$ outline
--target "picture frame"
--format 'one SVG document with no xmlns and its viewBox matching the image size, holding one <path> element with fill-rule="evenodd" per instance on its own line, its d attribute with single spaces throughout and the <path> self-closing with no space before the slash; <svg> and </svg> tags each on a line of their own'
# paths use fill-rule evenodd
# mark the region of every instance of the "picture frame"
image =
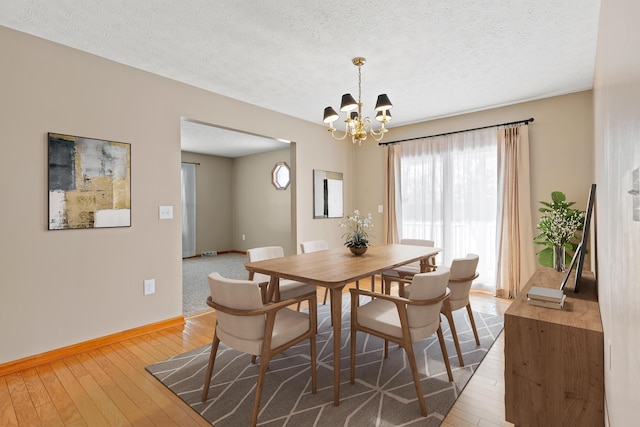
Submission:
<svg viewBox="0 0 640 427">
<path fill-rule="evenodd" d="M 85 229 L 121 227 L 131 227 L 131 144 L 120 142 L 49 132 L 47 136 L 48 158 L 48 230 Z"/>
</svg>

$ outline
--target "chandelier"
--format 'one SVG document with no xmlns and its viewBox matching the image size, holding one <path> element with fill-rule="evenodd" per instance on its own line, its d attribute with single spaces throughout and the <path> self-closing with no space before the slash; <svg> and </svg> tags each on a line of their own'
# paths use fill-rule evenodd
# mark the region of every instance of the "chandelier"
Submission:
<svg viewBox="0 0 640 427">
<path fill-rule="evenodd" d="M 385 94 L 378 95 L 375 109 L 376 113 L 375 119 L 380 122 L 380 128 L 377 130 L 374 129 L 372 120 L 368 117 L 363 118 L 362 114 L 361 89 L 361 67 L 365 64 L 366 59 L 362 57 L 357 57 L 352 59 L 352 63 L 358 67 L 358 99 L 357 103 L 350 93 L 342 96 L 340 111 L 347 112 L 347 116 L 345 120 L 345 130 L 342 136 L 337 135 L 333 123 L 340 117 L 330 105 L 324 109 L 324 122 L 329 125 L 329 131 L 334 139 L 341 140 L 351 137 L 352 143 L 357 143 L 360 145 L 366 138 L 369 133 L 376 141 L 381 141 L 384 135 L 389 130 L 384 127 L 391 119 L 390 109 L 392 105 L 387 95 Z"/>
</svg>

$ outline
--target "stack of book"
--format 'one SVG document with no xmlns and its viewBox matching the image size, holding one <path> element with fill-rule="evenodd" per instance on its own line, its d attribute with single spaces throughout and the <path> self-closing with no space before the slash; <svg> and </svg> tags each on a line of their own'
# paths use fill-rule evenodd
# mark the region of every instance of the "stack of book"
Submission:
<svg viewBox="0 0 640 427">
<path fill-rule="evenodd" d="M 532 305 L 554 309 L 561 310 L 563 307 L 566 297 L 562 290 L 549 288 L 535 287 L 536 286 L 530 288 L 529 292 L 527 293 L 528 301 Z"/>
</svg>

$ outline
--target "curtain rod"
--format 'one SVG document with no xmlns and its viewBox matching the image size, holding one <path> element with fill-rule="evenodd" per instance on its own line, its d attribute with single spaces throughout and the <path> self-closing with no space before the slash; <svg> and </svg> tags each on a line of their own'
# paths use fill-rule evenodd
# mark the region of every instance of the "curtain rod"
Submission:
<svg viewBox="0 0 640 427">
<path fill-rule="evenodd" d="M 402 142 L 435 137 L 453 134 L 472 131 L 490 128 L 495 127 L 505 126 L 517 124 L 527 124 L 534 121 L 534 118 L 527 119 L 511 122 L 491 125 L 469 129 L 448 132 L 426 136 L 410 138 L 401 140 L 386 142 L 382 142 L 378 144 L 382 146 L 394 144 Z"/>
<path fill-rule="evenodd" d="M 199 162 L 180 162 L 183 164 L 193 164 L 197 166 L 201 165 L 200 164 Z"/>
</svg>

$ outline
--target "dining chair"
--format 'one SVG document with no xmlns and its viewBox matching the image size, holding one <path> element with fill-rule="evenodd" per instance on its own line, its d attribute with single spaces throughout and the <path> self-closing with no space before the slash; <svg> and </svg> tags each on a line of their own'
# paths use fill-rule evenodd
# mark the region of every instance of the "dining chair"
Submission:
<svg viewBox="0 0 640 427">
<path fill-rule="evenodd" d="M 303 295 L 316 294 L 316 286 L 305 283 L 287 279 L 280 279 L 279 284 L 274 293 L 274 301 L 286 300 Z M 282 247 L 278 246 L 269 246 L 265 247 L 254 248 L 247 250 L 248 261 L 253 262 L 284 257 L 284 252 Z M 270 280 L 270 276 L 264 274 L 249 272 L 249 280 L 253 280 L 262 283 L 268 283 Z M 266 303 L 266 297 L 263 286 L 263 299 Z M 298 304 L 298 311 L 300 308 L 300 304 Z"/>
<path fill-rule="evenodd" d="M 314 240 L 312 241 L 308 241 L 300 243 L 301 253 L 308 253 L 326 250 L 330 249 L 326 240 Z M 329 292 L 329 288 L 325 288 L 323 300 L 323 305 L 326 305 L 327 297 Z"/>
<path fill-rule="evenodd" d="M 393 269 L 384 271 L 381 275 L 383 290 L 384 293 L 390 294 L 391 283 L 395 281 L 399 284 L 398 293 L 401 297 L 404 293 L 404 287 L 405 281 L 399 281 L 395 278 L 409 279 L 414 275 L 421 272 L 421 266 L 419 261 L 412 263 L 397 267 Z M 401 239 L 400 244 L 409 245 L 430 247 L 434 247 L 434 240 L 418 239 Z M 428 258 L 427 263 L 428 263 L 426 271 L 432 271 L 436 269 L 434 256 Z"/>
<path fill-rule="evenodd" d="M 466 307 L 477 346 L 480 345 L 479 338 L 469 299 L 469 295 L 472 283 L 478 276 L 476 270 L 479 260 L 479 256 L 475 254 L 467 254 L 467 256 L 453 259 L 451 263 L 448 287 L 451 293 L 450 298 L 443 302 L 441 312 L 447 319 L 450 327 L 460 366 L 464 366 L 464 362 L 459 342 L 459 338 L 453 318 L 453 311 Z M 408 292 L 412 285 L 407 285 L 403 292 Z"/>
<path fill-rule="evenodd" d="M 350 383 L 355 384 L 355 357 L 357 332 L 361 331 L 385 339 L 384 358 L 388 356 L 388 341 L 396 343 L 405 350 L 411 371 L 422 416 L 427 415 L 415 354 L 413 348 L 413 343 L 423 340 L 437 333 L 449 381 L 453 381 L 450 365 L 440 321 L 440 310 L 443 303 L 449 298 L 450 292 L 447 287 L 450 270 L 444 267 L 432 272 L 414 274 L 412 281 L 412 286 L 407 298 L 355 289 L 350 289 L 351 297 L 351 330 Z M 359 295 L 372 297 L 371 301 L 359 307 Z"/>
<path fill-rule="evenodd" d="M 478 276 L 476 269 L 479 262 L 479 256 L 475 254 L 467 254 L 467 257 L 456 258 L 452 260 L 450 270 L 450 277 L 448 287 L 451 292 L 451 296 L 448 302 L 450 306 L 450 310 L 443 310 L 443 314 L 447 316 L 453 332 L 455 331 L 452 312 L 466 307 L 467 312 L 477 345 L 480 345 L 480 342 L 470 302 L 469 296 L 472 283 Z"/>
<path fill-rule="evenodd" d="M 256 426 L 265 377 L 270 360 L 287 349 L 309 338 L 311 365 L 311 386 L 313 395 L 317 391 L 316 368 L 316 310 L 317 298 L 315 292 L 290 299 L 264 305 L 258 282 L 247 280 L 238 280 L 225 278 L 215 271 L 207 276 L 211 295 L 207 299 L 207 304 L 215 310 L 216 320 L 210 356 L 205 377 L 202 396 L 202 403 L 207 400 L 217 352 L 220 342 L 235 350 L 255 356 L 261 356 L 250 426 Z M 286 307 L 304 300 L 308 301 L 309 313 L 297 312 Z"/>
</svg>

